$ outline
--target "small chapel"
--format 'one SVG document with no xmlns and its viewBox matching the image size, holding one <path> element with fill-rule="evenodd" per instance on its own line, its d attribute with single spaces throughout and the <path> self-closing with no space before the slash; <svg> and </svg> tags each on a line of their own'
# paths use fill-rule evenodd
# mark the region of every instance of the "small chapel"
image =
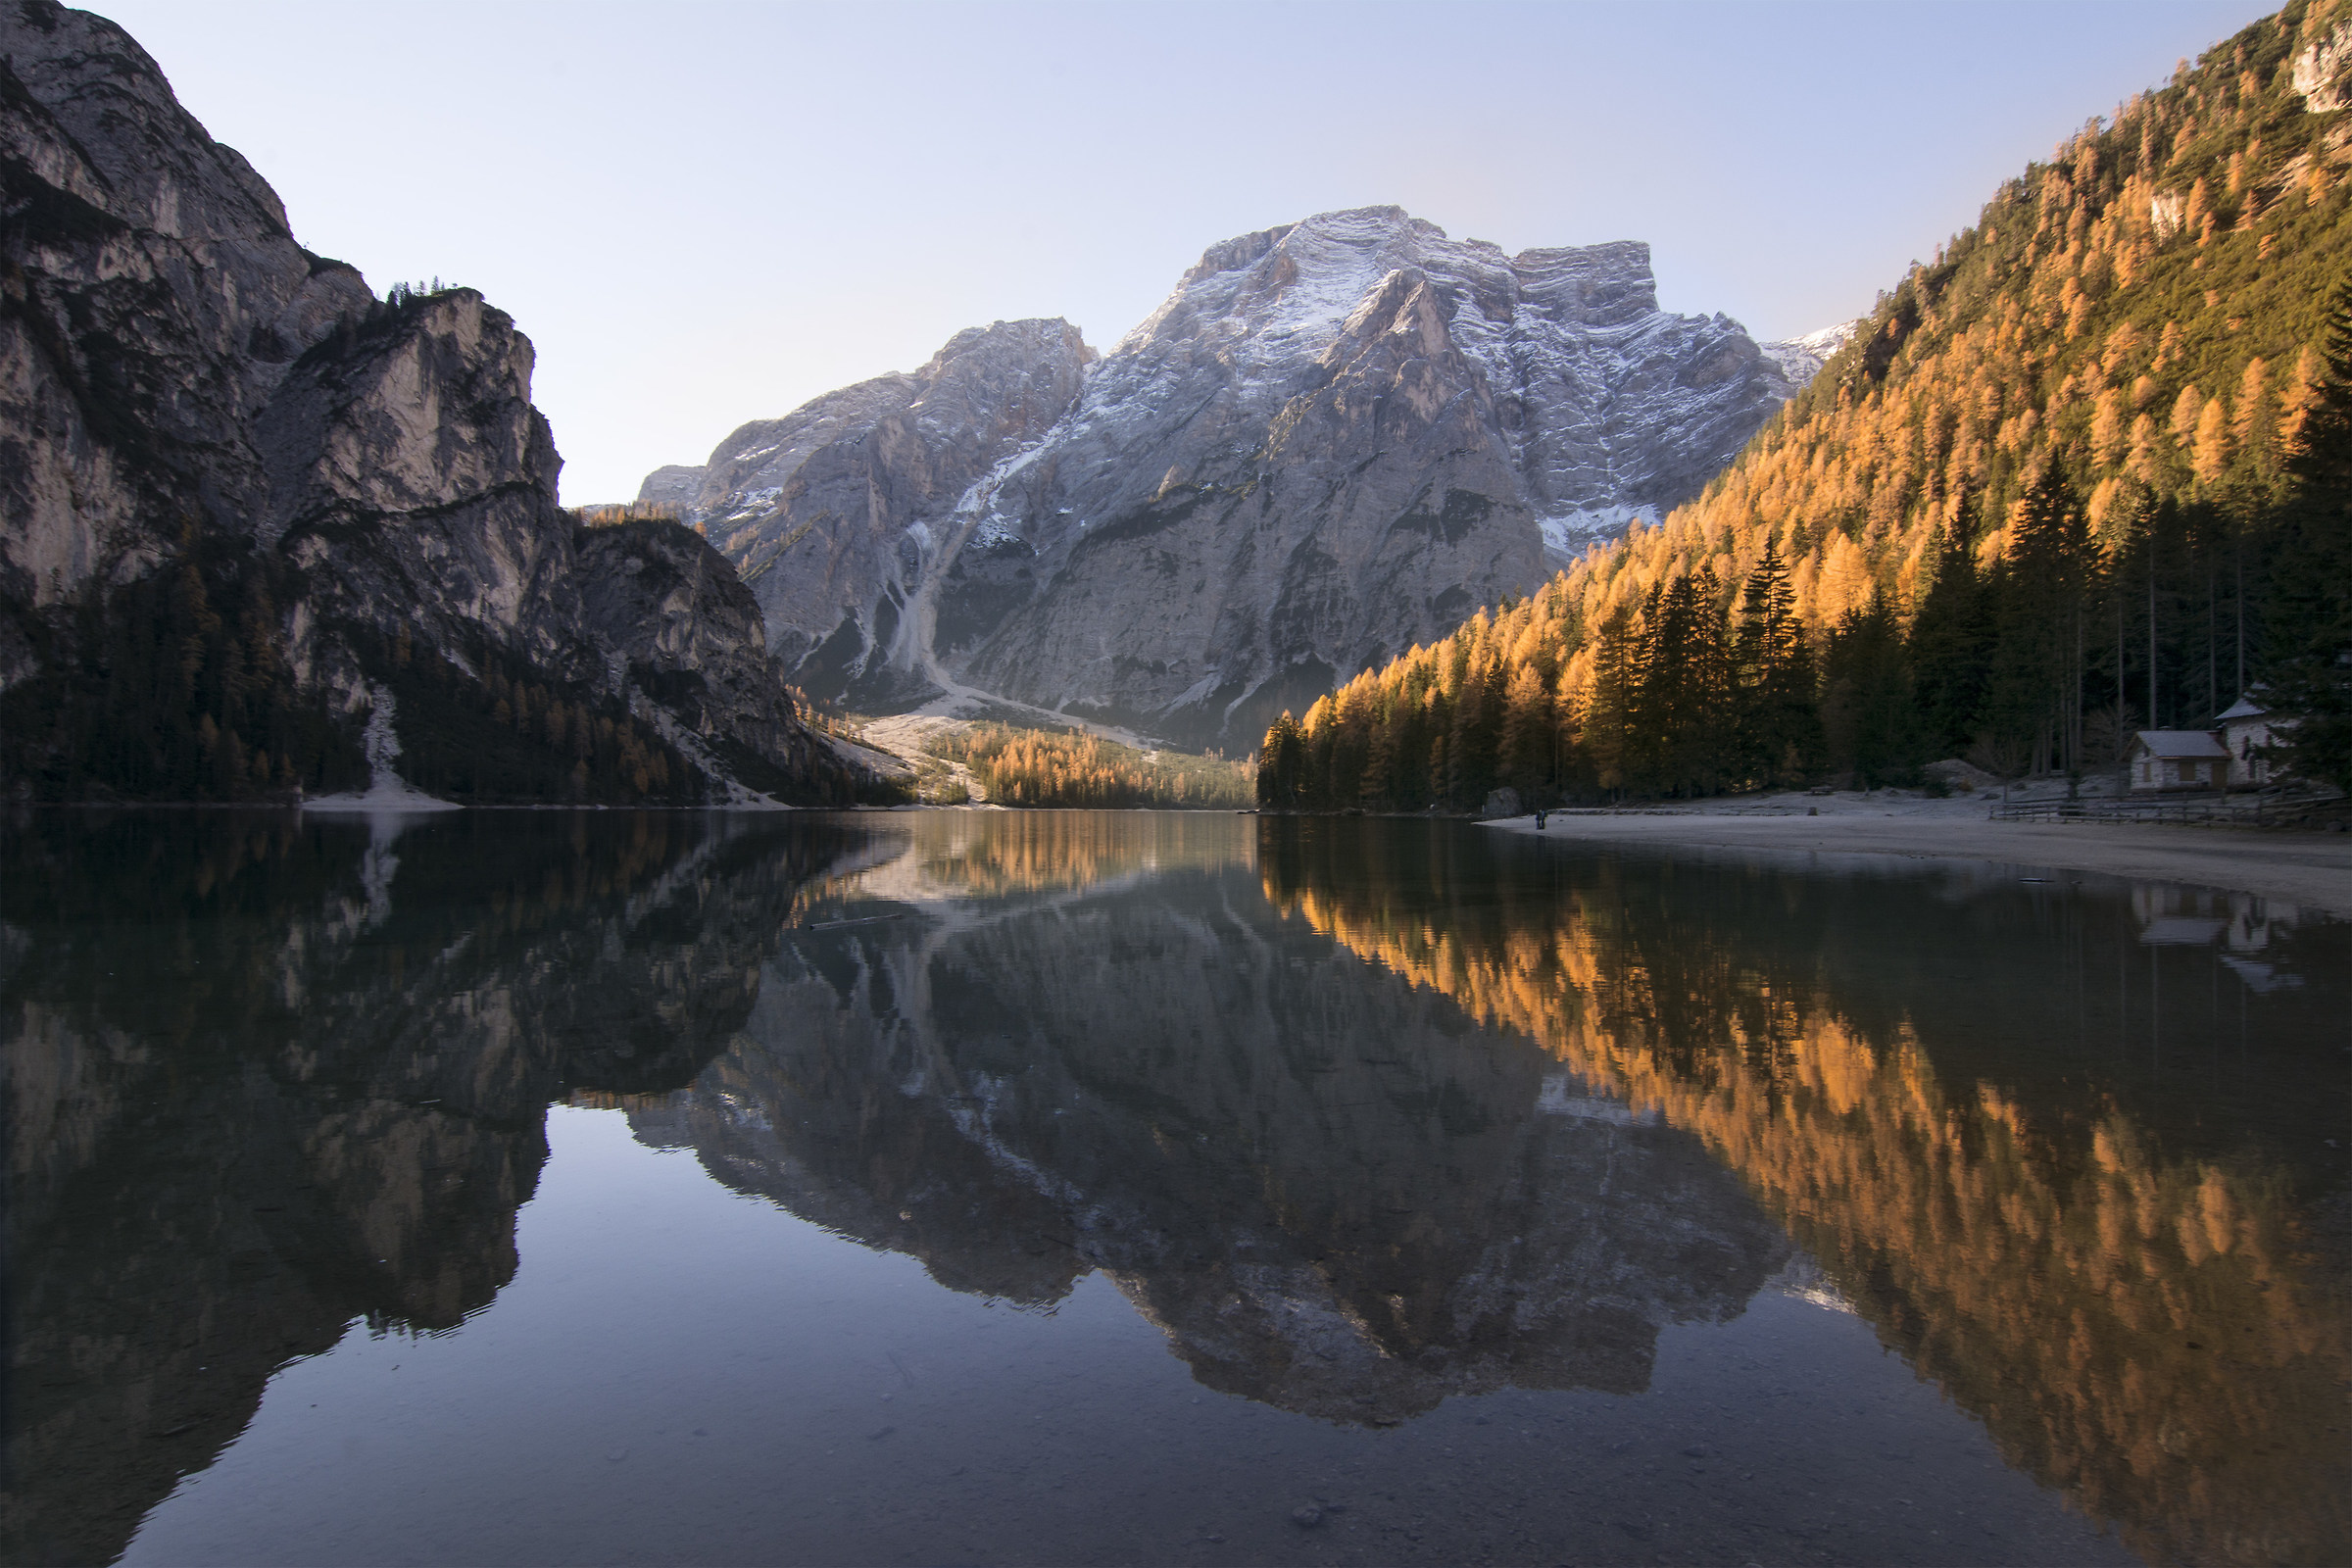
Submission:
<svg viewBox="0 0 2352 1568">
<path fill-rule="evenodd" d="M 2277 758 L 2277 732 L 2292 721 L 2271 710 L 2253 694 L 2244 694 L 2207 729 L 2138 731 L 2129 760 L 2130 788 L 2135 792 L 2255 788 L 2271 783 L 2284 772 Z"/>
</svg>

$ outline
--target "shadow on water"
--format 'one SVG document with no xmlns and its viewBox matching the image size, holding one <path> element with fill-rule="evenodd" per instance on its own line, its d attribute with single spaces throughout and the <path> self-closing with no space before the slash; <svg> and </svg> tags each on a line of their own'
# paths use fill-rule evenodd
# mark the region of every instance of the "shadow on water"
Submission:
<svg viewBox="0 0 2352 1568">
<path fill-rule="evenodd" d="M 2154 1560 L 2328 1561 L 2352 1540 L 2346 1433 L 2346 928 L 2255 901 L 1977 869 L 1837 877 L 1734 858 L 1606 856 L 1444 824 L 1096 813 L 947 813 L 858 818 L 474 812 L 404 827 L 266 814 L 34 815 L 11 823 L 0 858 L 0 1029 L 10 1070 L 8 1559 L 108 1561 L 157 1501 L 240 1433 L 276 1367 L 333 1346 L 352 1320 L 452 1331 L 515 1275 L 514 1213 L 538 1182 L 551 1102 L 621 1109 L 642 1143 L 693 1150 L 710 1175 L 866 1246 L 912 1255 L 948 1289 L 1044 1311 L 1099 1271 L 1161 1332 L 1200 1385 L 1357 1429 L 1408 1424 L 1449 1397 L 1506 1389 L 1643 1392 L 1666 1327 L 1734 1320 L 1769 1286 L 1849 1308 L 1988 1430 L 2002 1456 Z"/>
<path fill-rule="evenodd" d="M 109 1562 L 148 1508 L 241 1431 L 276 1366 L 334 1346 L 350 1321 L 445 1331 L 490 1300 L 515 1274 L 514 1219 L 546 1157 L 546 1106 L 574 1090 L 650 1093 L 692 1082 L 750 1013 L 765 961 L 806 889 L 873 852 L 874 835 L 849 827 L 798 824 L 790 834 L 753 834 L 740 823 L 662 813 L 468 813 L 440 819 L 306 819 L 292 812 L 31 813 L 8 822 L 0 853 L 0 1023 L 8 1073 L 9 1391 L 4 1553 L 9 1562 Z"/>
</svg>

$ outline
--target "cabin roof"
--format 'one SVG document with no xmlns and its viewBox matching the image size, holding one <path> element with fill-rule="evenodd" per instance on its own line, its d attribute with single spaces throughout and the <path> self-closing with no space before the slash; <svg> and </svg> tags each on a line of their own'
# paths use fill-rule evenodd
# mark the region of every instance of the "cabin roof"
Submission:
<svg viewBox="0 0 2352 1568">
<path fill-rule="evenodd" d="M 2266 716 L 2270 710 L 2249 696 L 2242 696 L 2233 706 L 2219 715 L 2218 722 L 2225 722 L 2234 719 Z"/>
<path fill-rule="evenodd" d="M 2137 732 L 2137 741 L 2151 756 L 2164 760 L 2228 760 L 2231 755 L 2226 745 L 2212 732 L 2200 730 L 2148 730 Z"/>
</svg>

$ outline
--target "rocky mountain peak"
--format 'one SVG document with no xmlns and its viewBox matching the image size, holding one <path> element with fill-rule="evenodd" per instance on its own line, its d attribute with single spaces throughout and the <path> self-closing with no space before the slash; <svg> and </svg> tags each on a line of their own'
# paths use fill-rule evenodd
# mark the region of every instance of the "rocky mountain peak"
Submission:
<svg viewBox="0 0 2352 1568">
<path fill-rule="evenodd" d="M 1060 318 L 996 321 L 989 326 L 965 328 L 955 335 L 914 375 L 917 380 L 933 381 L 974 362 L 998 362 L 1020 355 L 1071 351 L 1090 363 L 1098 355 L 1085 345 L 1078 329 Z"/>
<path fill-rule="evenodd" d="M 8 67 L 18 86 L 12 107 L 47 131 L 43 172 L 60 187 L 144 230 L 181 241 L 287 240 L 292 236 L 281 202 L 240 154 L 219 143 L 179 105 L 157 64 L 124 30 L 100 17 L 41 0 L 18 0 L 11 31 L 34 46 L 10 52 Z"/>
<path fill-rule="evenodd" d="M 1800 389 L 1811 381 L 1825 364 L 1852 339 L 1861 324 L 1857 321 L 1847 321 L 1788 339 L 1761 345 L 1763 352 L 1777 364 L 1792 387 Z"/>
<path fill-rule="evenodd" d="M 1062 322 L 1015 322 L 959 334 L 920 372 L 859 384 L 731 435 L 705 465 L 686 512 L 754 584 L 778 652 L 814 690 L 875 709 L 941 700 L 973 708 L 1008 703 L 1199 743 L 1248 744 L 1281 706 L 1298 706 L 1364 663 L 1443 633 L 1475 604 L 1532 587 L 1553 565 L 1697 492 L 1792 389 L 1786 370 L 1729 318 L 1659 312 L 1647 245 L 1631 241 L 1506 254 L 1390 206 L 1321 214 L 1209 246 L 1158 307 L 1098 361 Z M 684 495 L 693 471 L 669 467 L 648 478 L 643 500 Z"/>
<path fill-rule="evenodd" d="M 669 466 L 649 476 L 639 493 L 639 503 L 675 505 L 715 539 L 732 538 L 731 525 L 769 514 L 780 506 L 788 484 L 817 453 L 846 438 L 860 441 L 891 420 L 896 437 L 955 448 L 1004 439 L 999 425 L 1035 435 L 1065 409 L 1086 367 L 1098 357 L 1072 325 L 1059 318 L 997 322 L 959 331 L 916 371 L 887 374 L 820 397 L 781 418 L 751 421 L 732 432 L 702 466 Z M 926 502 L 964 466 L 940 466 L 925 461 L 922 475 L 907 474 Z M 734 558 L 749 570 L 749 542 Z"/>
</svg>

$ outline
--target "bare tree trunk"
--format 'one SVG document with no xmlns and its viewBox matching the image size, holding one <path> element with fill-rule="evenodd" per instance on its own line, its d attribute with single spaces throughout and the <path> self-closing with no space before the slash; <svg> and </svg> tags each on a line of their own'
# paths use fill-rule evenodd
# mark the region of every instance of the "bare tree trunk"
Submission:
<svg viewBox="0 0 2352 1568">
<path fill-rule="evenodd" d="M 2147 722 L 2150 729 L 2161 728 L 2158 716 L 2156 577 L 2155 539 L 2152 523 L 2148 539 L 2148 654 L 2147 684 L 2148 688 Z"/>
<path fill-rule="evenodd" d="M 2241 526 L 2234 541 L 2235 608 L 2233 616 L 2235 639 L 2235 692 L 2242 696 L 2246 690 L 2244 611 L 2245 607 L 2243 572 L 2243 530 Z"/>
<path fill-rule="evenodd" d="M 2084 662 L 2084 613 L 2082 594 L 2078 592 L 2074 612 L 2075 630 L 2073 694 L 2068 740 L 2068 768 L 2070 772 L 2080 771 L 2082 761 Z"/>
</svg>

